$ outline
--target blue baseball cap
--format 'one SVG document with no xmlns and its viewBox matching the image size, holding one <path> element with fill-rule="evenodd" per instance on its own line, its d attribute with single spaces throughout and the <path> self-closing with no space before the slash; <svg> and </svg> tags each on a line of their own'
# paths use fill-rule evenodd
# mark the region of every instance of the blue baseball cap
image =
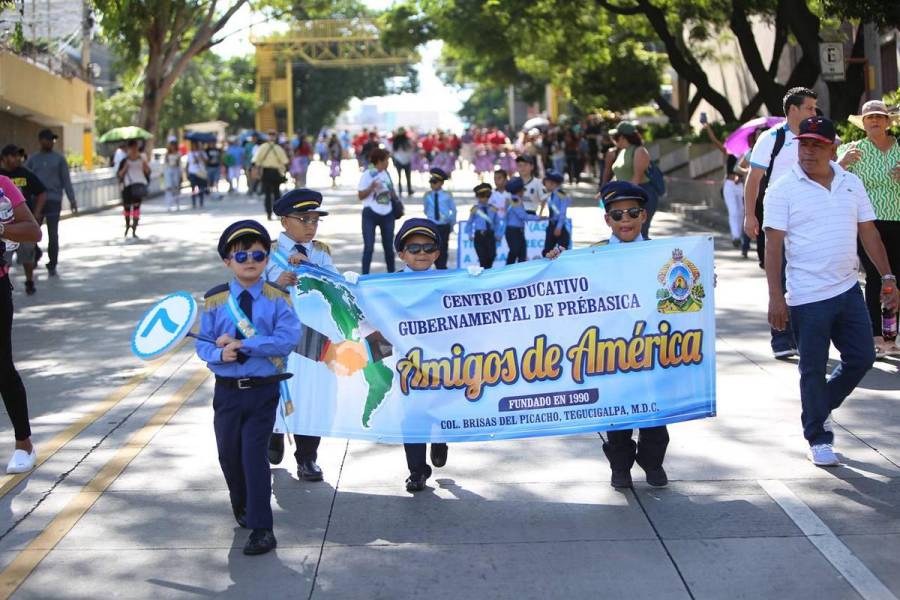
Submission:
<svg viewBox="0 0 900 600">
<path fill-rule="evenodd" d="M 564 175 L 555 170 L 551 169 L 547 170 L 542 180 L 549 180 L 561 184 L 564 182 Z"/>
<path fill-rule="evenodd" d="M 513 177 L 507 182 L 506 187 L 506 191 L 513 195 L 518 194 L 523 190 L 525 186 L 524 182 L 521 177 Z"/>
</svg>

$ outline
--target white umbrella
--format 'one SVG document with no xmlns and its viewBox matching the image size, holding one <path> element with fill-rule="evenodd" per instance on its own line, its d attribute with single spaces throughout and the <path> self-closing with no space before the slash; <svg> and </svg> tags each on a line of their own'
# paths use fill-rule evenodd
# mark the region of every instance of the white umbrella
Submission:
<svg viewBox="0 0 900 600">
<path fill-rule="evenodd" d="M 534 117 L 525 122 L 522 129 L 527 131 L 533 128 L 543 129 L 549 127 L 549 122 L 546 118 L 542 117 Z"/>
</svg>

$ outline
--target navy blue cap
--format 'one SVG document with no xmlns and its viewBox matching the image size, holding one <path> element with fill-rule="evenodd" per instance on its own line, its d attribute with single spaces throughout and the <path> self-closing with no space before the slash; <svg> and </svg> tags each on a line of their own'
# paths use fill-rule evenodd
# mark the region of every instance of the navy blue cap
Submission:
<svg viewBox="0 0 900 600">
<path fill-rule="evenodd" d="M 524 182 L 521 177 L 512 177 L 507 183 L 505 189 L 508 192 L 513 195 L 518 194 L 523 190 L 525 186 Z"/>
<path fill-rule="evenodd" d="M 445 181 L 449 179 L 449 175 L 443 170 L 439 168 L 435 167 L 436 168 L 431 168 L 429 172 L 432 178 L 440 179 L 441 181 Z"/>
<path fill-rule="evenodd" d="M 483 192 L 492 192 L 492 186 L 487 183 L 481 183 L 473 188 L 473 192 L 477 195 Z"/>
<path fill-rule="evenodd" d="M 231 244 L 242 237 L 250 235 L 257 235 L 262 239 L 262 243 L 267 252 L 271 245 L 271 239 L 269 233 L 263 225 L 254 220 L 241 220 L 230 225 L 225 229 L 220 237 L 218 244 L 218 253 L 223 260 L 228 256 L 228 249 Z"/>
<path fill-rule="evenodd" d="M 536 163 L 535 158 L 527 154 L 520 154 L 516 156 L 515 162 L 525 162 L 531 164 L 533 167 Z"/>
<path fill-rule="evenodd" d="M 316 212 L 327 216 L 327 212 L 320 210 L 322 199 L 321 193 L 308 189 L 302 188 L 292 190 L 282 195 L 276 202 L 273 208 L 273 212 L 279 216 L 284 216 L 296 213 L 312 212 Z"/>
<path fill-rule="evenodd" d="M 547 170 L 542 180 L 549 180 L 561 184 L 564 182 L 564 176 L 557 171 L 551 169 Z"/>
<path fill-rule="evenodd" d="M 422 218 L 410 218 L 404 222 L 395 237 L 394 244 L 396 251 L 400 252 L 404 246 L 404 240 L 408 237 L 417 234 L 423 235 L 432 238 L 436 243 L 440 243 L 441 237 L 438 231 L 435 223 L 428 219 Z"/>
<path fill-rule="evenodd" d="M 799 134 L 795 137 L 798 139 L 814 139 L 828 143 L 835 143 L 836 132 L 833 122 L 824 117 L 817 116 L 806 119 L 799 124 Z"/>
<path fill-rule="evenodd" d="M 58 135 L 53 132 L 52 130 L 48 129 L 42 129 L 38 134 L 38 139 L 44 139 L 53 140 L 58 139 Z"/>
<path fill-rule="evenodd" d="M 632 183 L 625 181 L 610 181 L 601 188 L 600 193 L 604 206 L 608 208 L 610 204 L 620 201 L 627 200 L 637 200 L 642 206 L 648 201 L 646 193 L 641 187 Z"/>
</svg>

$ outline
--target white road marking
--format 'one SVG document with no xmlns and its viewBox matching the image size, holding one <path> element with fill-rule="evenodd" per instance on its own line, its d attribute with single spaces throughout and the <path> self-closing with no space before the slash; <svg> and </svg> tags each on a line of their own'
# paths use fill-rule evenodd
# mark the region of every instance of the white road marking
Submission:
<svg viewBox="0 0 900 600">
<path fill-rule="evenodd" d="M 793 521 L 809 540 L 860 595 L 865 600 L 898 600 L 896 596 L 873 574 L 806 504 L 789 489 L 785 483 L 779 480 L 758 480 L 759 484 Z"/>
</svg>

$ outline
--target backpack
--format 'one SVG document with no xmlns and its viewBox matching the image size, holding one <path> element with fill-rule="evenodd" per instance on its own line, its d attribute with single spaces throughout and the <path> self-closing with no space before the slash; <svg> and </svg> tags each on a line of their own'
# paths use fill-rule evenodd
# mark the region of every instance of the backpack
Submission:
<svg viewBox="0 0 900 600">
<path fill-rule="evenodd" d="M 762 223 L 763 215 L 763 203 L 765 192 L 770 181 L 775 159 L 783 147 L 786 140 L 786 133 L 784 127 L 779 127 L 776 133 L 776 138 L 770 158 L 769 164 L 763 177 L 760 182 L 756 200 L 755 214 L 760 223 Z"/>
<path fill-rule="evenodd" d="M 664 196 L 666 192 L 666 186 L 663 173 L 662 172 L 658 165 L 658 161 L 651 161 L 646 172 L 649 183 L 659 197 Z"/>
</svg>

